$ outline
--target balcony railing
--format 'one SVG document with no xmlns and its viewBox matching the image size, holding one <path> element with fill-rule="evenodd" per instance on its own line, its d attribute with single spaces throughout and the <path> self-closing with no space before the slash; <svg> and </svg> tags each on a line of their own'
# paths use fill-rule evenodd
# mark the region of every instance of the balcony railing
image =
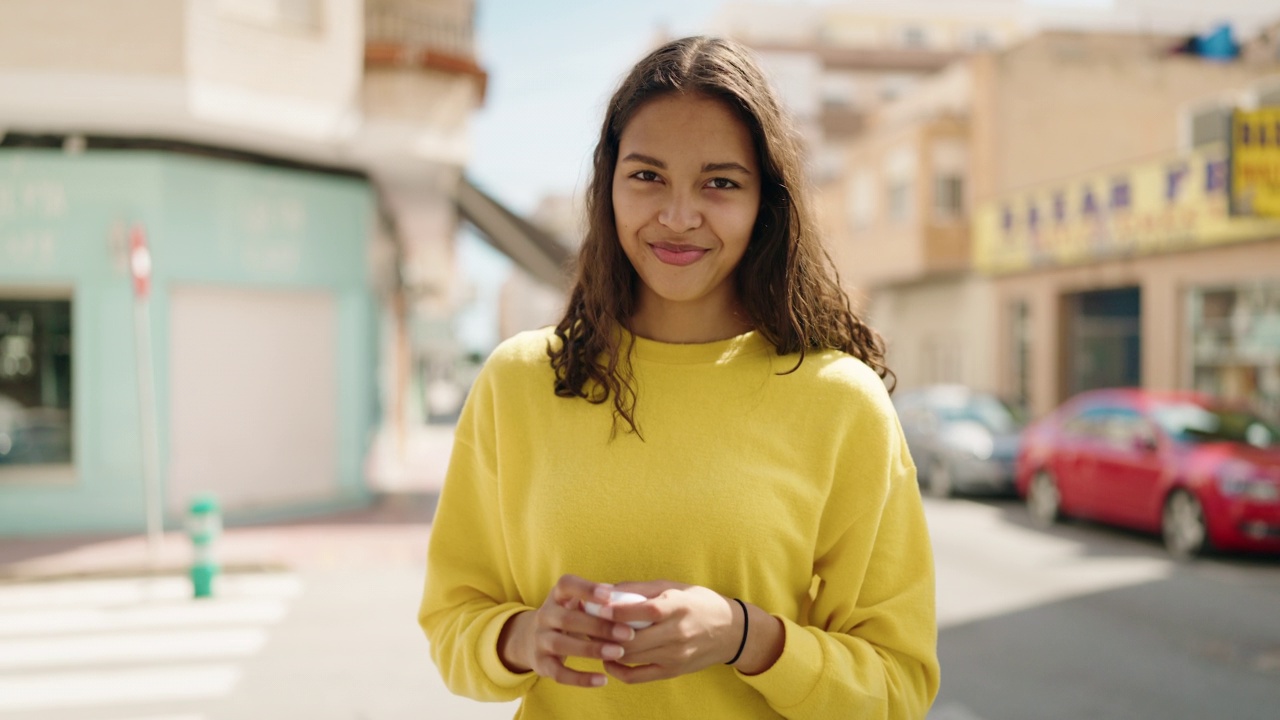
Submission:
<svg viewBox="0 0 1280 720">
<path fill-rule="evenodd" d="M 474 60 L 473 24 L 473 6 L 471 2 L 459 2 L 443 4 L 427 4 L 410 0 L 370 0 L 365 7 L 365 32 L 366 46 L 372 48 L 394 48 L 409 57 L 429 53 L 443 55 L 458 59 Z"/>
</svg>

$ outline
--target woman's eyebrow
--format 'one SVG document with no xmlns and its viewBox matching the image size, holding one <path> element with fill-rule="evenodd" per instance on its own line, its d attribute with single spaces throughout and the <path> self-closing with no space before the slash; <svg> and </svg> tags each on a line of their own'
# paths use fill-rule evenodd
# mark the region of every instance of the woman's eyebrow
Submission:
<svg viewBox="0 0 1280 720">
<path fill-rule="evenodd" d="M 746 167 L 739 163 L 735 162 L 724 162 L 720 163 L 710 163 L 703 165 L 702 172 L 717 172 L 729 170 L 738 171 L 747 175 L 751 175 L 751 173 Z"/>
<path fill-rule="evenodd" d="M 655 166 L 661 169 L 667 169 L 666 164 L 662 161 L 647 155 L 633 152 L 623 157 L 620 162 L 635 161 Z"/>
<path fill-rule="evenodd" d="M 703 164 L 702 172 L 737 171 L 747 175 L 753 174 L 745 166 L 737 162 L 720 162 Z M 654 166 L 660 169 L 667 169 L 666 163 L 656 158 L 640 153 L 633 152 L 622 158 L 621 162 L 635 161 Z"/>
</svg>

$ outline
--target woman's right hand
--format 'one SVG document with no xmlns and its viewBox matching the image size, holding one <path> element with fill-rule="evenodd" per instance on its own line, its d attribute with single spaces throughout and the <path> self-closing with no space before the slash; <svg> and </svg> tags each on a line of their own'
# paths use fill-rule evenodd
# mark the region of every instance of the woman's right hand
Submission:
<svg viewBox="0 0 1280 720">
<path fill-rule="evenodd" d="M 608 603 L 613 586 L 588 581 L 573 575 L 563 575 L 537 610 L 520 612 L 510 618 L 500 634 L 498 645 L 499 655 L 505 665 L 514 672 L 533 672 L 562 684 L 584 687 L 600 687 L 608 680 L 604 674 L 579 672 L 565 666 L 564 659 L 569 656 L 616 661 L 622 658 L 623 648 L 617 643 L 631 640 L 636 632 L 625 624 L 590 615 L 581 608 L 586 601 L 605 604 L 604 616 L 609 614 Z"/>
</svg>

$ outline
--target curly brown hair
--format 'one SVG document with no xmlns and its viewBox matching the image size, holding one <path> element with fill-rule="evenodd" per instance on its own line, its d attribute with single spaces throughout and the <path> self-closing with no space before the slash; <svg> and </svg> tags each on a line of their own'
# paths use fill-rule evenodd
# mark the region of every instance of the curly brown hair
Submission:
<svg viewBox="0 0 1280 720">
<path fill-rule="evenodd" d="M 859 318 L 839 283 L 833 264 L 820 239 L 810 210 L 799 137 L 749 50 L 734 41 L 699 36 L 676 40 L 657 49 L 635 65 L 610 100 L 593 157 L 593 171 L 586 198 L 587 230 L 577 259 L 575 283 L 565 313 L 555 329 L 560 345 L 548 347 L 558 396 L 604 403 L 612 397 L 616 414 L 638 435 L 635 413 L 636 395 L 629 360 L 635 337 L 621 332 L 635 311 L 639 278 L 620 246 L 612 203 L 613 177 L 623 130 L 643 104 L 670 93 L 696 94 L 720 100 L 733 110 L 751 132 L 762 174 L 761 205 L 746 252 L 733 273 L 737 291 L 748 321 L 783 355 L 799 353 L 796 370 L 809 350 L 834 348 L 860 359 L 893 385 L 881 336 Z M 624 349 L 622 339 L 632 337 Z"/>
</svg>

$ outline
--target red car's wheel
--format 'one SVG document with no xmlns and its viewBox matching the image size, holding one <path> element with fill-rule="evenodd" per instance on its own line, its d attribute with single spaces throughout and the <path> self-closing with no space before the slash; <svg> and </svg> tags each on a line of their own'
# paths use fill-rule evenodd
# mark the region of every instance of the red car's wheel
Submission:
<svg viewBox="0 0 1280 720">
<path fill-rule="evenodd" d="M 1032 519 L 1038 526 L 1049 527 L 1061 518 L 1061 496 L 1054 478 L 1047 470 L 1039 470 L 1032 478 L 1026 497 L 1027 506 Z"/>
<path fill-rule="evenodd" d="M 1162 515 L 1162 534 L 1165 546 L 1172 556 L 1181 560 L 1191 559 L 1208 551 L 1209 545 L 1207 523 L 1202 505 L 1193 494 L 1185 490 L 1176 490 L 1166 501 Z"/>
</svg>

